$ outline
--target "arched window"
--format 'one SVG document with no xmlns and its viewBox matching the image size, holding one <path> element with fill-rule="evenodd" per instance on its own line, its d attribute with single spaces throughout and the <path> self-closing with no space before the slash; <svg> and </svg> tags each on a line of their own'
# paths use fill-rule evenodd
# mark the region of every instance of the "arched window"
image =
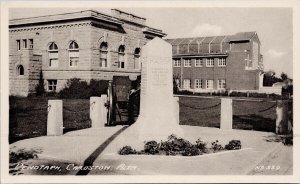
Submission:
<svg viewBox="0 0 300 184">
<path fill-rule="evenodd" d="M 24 67 L 22 65 L 18 65 L 17 69 L 17 73 L 19 76 L 23 76 L 24 74 Z"/>
<path fill-rule="evenodd" d="M 124 45 L 121 45 L 118 50 L 118 68 L 125 68 L 125 63 L 124 59 L 125 53 L 125 49 Z"/>
<path fill-rule="evenodd" d="M 108 65 L 107 60 L 108 48 L 108 44 L 106 42 L 102 42 L 100 46 L 100 67 L 107 67 Z"/>
<path fill-rule="evenodd" d="M 141 69 L 140 54 L 140 48 L 136 48 L 134 52 L 134 68 L 137 69 Z"/>
<path fill-rule="evenodd" d="M 78 44 L 74 41 L 72 41 L 69 46 L 69 50 L 68 48 L 69 54 L 69 66 L 74 67 L 72 66 L 76 67 L 78 63 L 79 59 L 79 48 Z"/>
<path fill-rule="evenodd" d="M 50 44 L 48 49 L 49 65 L 51 67 L 58 67 L 58 49 L 57 45 L 53 42 L 51 43 Z"/>
</svg>

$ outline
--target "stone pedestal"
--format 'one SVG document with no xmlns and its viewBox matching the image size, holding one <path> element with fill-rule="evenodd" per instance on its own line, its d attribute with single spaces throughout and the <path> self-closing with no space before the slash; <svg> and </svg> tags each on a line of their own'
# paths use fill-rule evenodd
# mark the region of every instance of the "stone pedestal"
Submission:
<svg viewBox="0 0 300 184">
<path fill-rule="evenodd" d="M 180 112 L 179 97 L 173 97 L 174 103 L 174 113 L 176 117 L 176 121 L 178 125 L 180 123 L 180 119 L 178 118 L 180 118 L 179 114 Z"/>
<path fill-rule="evenodd" d="M 101 122 L 102 126 L 105 126 L 107 123 L 107 107 L 106 109 L 105 104 L 107 101 L 107 95 L 102 94 L 101 97 L 100 108 L 101 106 L 100 110 L 101 118 Z"/>
<path fill-rule="evenodd" d="M 221 117 L 220 128 L 226 130 L 231 130 L 232 128 L 233 118 L 232 103 L 232 99 L 225 98 L 221 98 Z"/>
<path fill-rule="evenodd" d="M 288 103 L 284 101 L 280 100 L 277 101 L 276 114 L 277 116 L 276 121 L 276 134 L 285 134 L 289 133 L 289 129 L 292 129 L 289 127 L 288 110 Z"/>
<path fill-rule="evenodd" d="M 128 129 L 126 138 L 132 137 L 133 139 L 126 145 L 133 145 L 129 143 L 136 142 L 142 143 L 145 141 L 153 140 L 157 141 L 166 140 L 169 135 L 174 134 L 180 137 L 184 137 L 183 132 L 179 125 L 178 103 L 174 106 L 173 87 L 172 51 L 172 46 L 165 41 L 159 38 L 155 38 L 142 48 L 142 61 L 141 84 L 140 109 L 140 114 L 136 122 Z"/>
<path fill-rule="evenodd" d="M 58 136 L 63 135 L 63 104 L 62 100 L 48 100 L 48 107 L 47 126 L 47 136 Z"/>
<path fill-rule="evenodd" d="M 90 100 L 90 117 L 92 125 L 91 127 L 93 128 L 97 128 L 104 127 L 104 125 L 102 121 L 102 116 L 103 116 L 101 112 L 103 111 L 102 109 L 104 108 L 103 99 L 102 101 L 101 97 L 91 97 Z"/>
</svg>

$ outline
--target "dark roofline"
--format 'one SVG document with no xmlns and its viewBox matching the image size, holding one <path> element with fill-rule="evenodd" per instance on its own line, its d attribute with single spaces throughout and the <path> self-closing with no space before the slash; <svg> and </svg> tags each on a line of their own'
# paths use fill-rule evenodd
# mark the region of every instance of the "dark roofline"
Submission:
<svg viewBox="0 0 300 184">
<path fill-rule="evenodd" d="M 41 25 L 66 22 L 70 21 L 95 19 L 101 21 L 109 22 L 117 25 L 121 25 L 125 23 L 125 22 L 146 28 L 148 33 L 161 36 L 163 37 L 167 35 L 167 34 L 162 32 L 162 30 L 157 29 L 141 24 L 135 22 L 131 22 L 114 16 L 105 14 L 92 9 L 87 9 L 89 10 L 75 11 L 76 12 L 61 13 L 48 15 L 29 17 L 25 18 L 13 19 L 9 20 L 9 28 L 13 28 L 30 26 Z M 128 14 L 141 19 L 145 20 L 147 19 L 116 9 L 111 9 L 113 10 Z M 70 15 L 76 15 L 76 17 L 63 17 Z M 46 19 L 47 16 L 50 19 Z M 57 16 L 59 17 L 54 17 Z"/>
<path fill-rule="evenodd" d="M 203 39 L 203 37 L 205 41 L 206 38 L 217 37 L 223 37 L 223 36 L 227 38 L 222 42 L 233 42 L 244 41 L 248 41 L 252 39 L 253 39 L 254 36 L 258 34 L 257 33 L 256 31 L 251 31 L 249 32 L 239 32 L 235 34 L 231 35 L 224 35 L 210 36 L 202 37 L 204 36 L 197 37 L 193 37 L 177 38 L 170 38 L 166 39 L 166 41 L 173 45 L 172 43 L 176 40 L 193 39 Z M 254 34 L 249 38 L 245 37 L 247 38 L 234 39 L 234 37 L 240 34 L 248 34 L 250 33 Z M 173 44 L 176 45 L 181 45 L 180 43 L 178 44 Z M 259 37 L 258 40 L 260 43 Z"/>
</svg>

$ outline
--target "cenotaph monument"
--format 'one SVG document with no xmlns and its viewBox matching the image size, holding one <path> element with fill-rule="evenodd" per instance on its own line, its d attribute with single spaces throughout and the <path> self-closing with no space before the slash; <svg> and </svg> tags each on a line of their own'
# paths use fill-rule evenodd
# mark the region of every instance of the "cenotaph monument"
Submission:
<svg viewBox="0 0 300 184">
<path fill-rule="evenodd" d="M 120 135 L 124 141 L 122 146 L 131 145 L 134 147 L 147 141 L 154 140 L 159 142 L 162 140 L 167 140 L 168 135 L 174 134 L 180 137 L 183 137 L 183 131 L 180 126 L 178 120 L 178 101 L 177 104 L 177 108 L 175 102 L 178 98 L 173 97 L 173 80 L 172 57 L 172 46 L 165 41 L 159 38 L 154 38 L 143 47 L 141 56 L 142 60 L 141 81 L 140 111 L 137 121 Z"/>
</svg>

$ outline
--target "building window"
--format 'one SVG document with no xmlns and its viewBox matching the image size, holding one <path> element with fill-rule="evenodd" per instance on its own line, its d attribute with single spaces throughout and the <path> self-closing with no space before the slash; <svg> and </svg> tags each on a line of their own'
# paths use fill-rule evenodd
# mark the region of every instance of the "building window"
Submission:
<svg viewBox="0 0 300 184">
<path fill-rule="evenodd" d="M 201 79 L 195 79 L 195 89 L 202 89 L 203 88 L 203 84 Z"/>
<path fill-rule="evenodd" d="M 136 48 L 134 52 L 134 68 L 137 69 L 141 69 L 140 54 L 140 48 Z"/>
<path fill-rule="evenodd" d="M 184 79 L 183 82 L 183 88 L 186 89 L 190 89 L 191 87 L 191 80 L 189 79 Z"/>
<path fill-rule="evenodd" d="M 218 80 L 218 89 L 225 89 L 226 87 L 226 81 L 224 80 Z"/>
<path fill-rule="evenodd" d="M 29 39 L 29 49 L 33 49 L 33 39 Z"/>
<path fill-rule="evenodd" d="M 52 91 L 52 92 L 56 91 L 57 85 L 57 80 L 48 80 L 48 91 Z"/>
<path fill-rule="evenodd" d="M 249 54 L 248 53 L 246 60 L 245 58 L 246 64 L 245 63 L 246 67 L 244 67 L 248 70 L 254 69 L 253 68 L 253 62 L 250 58 Z"/>
<path fill-rule="evenodd" d="M 195 67 L 203 67 L 203 59 L 201 59 L 197 58 L 195 61 Z"/>
<path fill-rule="evenodd" d="M 17 73 L 19 76 L 23 76 L 24 74 L 24 67 L 21 65 L 20 64 L 17 68 Z"/>
<path fill-rule="evenodd" d="M 225 65 L 226 67 L 226 59 L 224 58 L 218 58 L 218 66 L 224 67 Z"/>
<path fill-rule="evenodd" d="M 72 66 L 77 66 L 79 61 L 79 48 L 78 44 L 74 41 L 72 41 L 69 46 L 69 66 L 74 67 Z"/>
<path fill-rule="evenodd" d="M 175 81 L 176 87 L 180 88 L 180 80 L 179 79 L 175 79 Z"/>
<path fill-rule="evenodd" d="M 191 67 L 191 59 L 184 59 L 184 67 Z"/>
<path fill-rule="evenodd" d="M 173 62 L 173 66 L 176 67 L 181 67 L 181 60 L 179 59 L 174 59 Z"/>
<path fill-rule="evenodd" d="M 213 89 L 213 80 L 206 80 L 206 89 Z"/>
<path fill-rule="evenodd" d="M 107 42 L 102 42 L 100 46 L 100 67 L 106 68 L 108 65 L 107 59 L 108 51 L 108 46 Z"/>
<path fill-rule="evenodd" d="M 125 68 L 125 61 L 124 60 L 125 55 L 124 51 L 125 53 L 125 49 L 124 45 L 121 45 L 118 50 L 118 68 Z"/>
<path fill-rule="evenodd" d="M 58 67 L 58 49 L 57 45 L 53 42 L 52 42 L 49 47 L 48 50 L 49 62 L 49 66 L 52 67 Z"/>
<path fill-rule="evenodd" d="M 209 67 L 213 67 L 214 65 L 214 59 L 213 58 L 210 58 L 206 59 L 206 66 Z"/>
<path fill-rule="evenodd" d="M 25 39 L 23 39 L 22 43 L 23 41 L 23 43 L 22 47 L 25 48 L 27 48 L 27 40 Z"/>
<path fill-rule="evenodd" d="M 20 50 L 21 48 L 21 44 L 20 40 L 17 40 L 17 50 Z"/>
</svg>

